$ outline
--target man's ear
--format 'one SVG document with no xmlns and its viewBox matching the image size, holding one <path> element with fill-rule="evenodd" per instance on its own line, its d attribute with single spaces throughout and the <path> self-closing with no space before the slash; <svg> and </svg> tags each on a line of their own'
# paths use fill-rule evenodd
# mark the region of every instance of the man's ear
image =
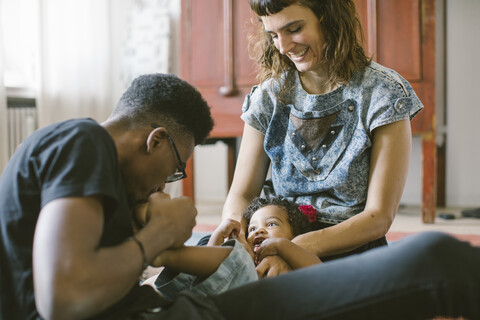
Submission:
<svg viewBox="0 0 480 320">
<path fill-rule="evenodd" d="M 149 134 L 147 138 L 147 151 L 148 153 L 152 153 L 154 149 L 155 148 L 160 144 L 166 141 L 167 133 L 167 129 L 163 127 L 157 127 L 152 130 Z"/>
</svg>

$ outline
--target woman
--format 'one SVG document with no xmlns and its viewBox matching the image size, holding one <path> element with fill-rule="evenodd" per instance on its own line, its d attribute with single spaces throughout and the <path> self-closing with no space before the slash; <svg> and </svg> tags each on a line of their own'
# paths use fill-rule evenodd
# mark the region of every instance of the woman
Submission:
<svg viewBox="0 0 480 320">
<path fill-rule="evenodd" d="M 245 126 L 233 182 L 223 210 L 223 218 L 240 219 L 240 214 L 252 199 L 264 190 L 266 198 L 275 195 L 283 196 L 299 204 L 313 205 L 318 211 L 321 221 L 330 227 L 298 236 L 292 241 L 324 259 L 363 251 L 386 244 L 385 236 L 396 214 L 406 180 L 411 149 L 411 133 L 410 120 L 423 107 L 409 83 L 396 72 L 371 61 L 366 55 L 357 35 L 362 33 L 353 0 L 250 0 L 250 6 L 257 15 L 259 32 L 252 40 L 254 55 L 260 67 L 259 77 L 261 81 L 246 98 L 242 109 Z M 272 178 L 264 184 L 270 162 Z M 277 257 L 276 262 L 267 263 L 283 268 Z"/>
</svg>

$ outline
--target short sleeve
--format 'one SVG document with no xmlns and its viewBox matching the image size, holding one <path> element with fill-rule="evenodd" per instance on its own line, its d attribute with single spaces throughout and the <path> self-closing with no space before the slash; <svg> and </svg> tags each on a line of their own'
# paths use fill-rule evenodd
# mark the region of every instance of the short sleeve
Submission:
<svg viewBox="0 0 480 320">
<path fill-rule="evenodd" d="M 423 106 L 410 84 L 396 72 L 386 68 L 374 69 L 377 73 L 376 78 L 375 85 L 371 87 L 371 97 L 370 104 L 368 108 L 366 124 L 371 133 L 375 128 L 405 119 L 413 119 L 416 114 L 423 109 Z"/>
<path fill-rule="evenodd" d="M 269 123 L 273 113 L 273 105 L 272 100 L 269 95 L 267 91 L 263 89 L 263 86 L 259 85 L 253 87 L 250 94 L 246 95 L 244 102 L 242 106 L 242 114 L 241 118 L 245 123 L 264 134 L 266 133 Z"/>
<path fill-rule="evenodd" d="M 74 127 L 58 129 L 64 130 L 62 139 L 58 139 L 58 135 L 52 136 L 51 140 L 47 137 L 45 143 L 39 146 L 39 154 L 37 158 L 39 170 L 38 179 L 42 184 L 41 207 L 55 199 L 65 197 L 99 195 L 107 197 L 111 205 L 115 205 L 118 201 L 116 188 L 119 184 L 118 178 L 119 174 L 118 162 L 116 158 L 116 150 L 112 140 L 104 129 L 96 124 L 89 124 L 83 123 Z"/>
</svg>

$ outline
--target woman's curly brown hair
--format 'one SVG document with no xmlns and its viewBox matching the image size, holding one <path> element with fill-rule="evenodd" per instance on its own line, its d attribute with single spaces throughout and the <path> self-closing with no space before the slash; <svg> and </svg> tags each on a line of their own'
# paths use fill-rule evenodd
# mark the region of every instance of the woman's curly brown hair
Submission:
<svg viewBox="0 0 480 320">
<path fill-rule="evenodd" d="M 284 72 L 290 70 L 295 70 L 295 64 L 286 56 L 281 54 L 276 48 L 270 35 L 266 33 L 260 17 L 274 14 L 291 5 L 298 5 L 310 8 L 320 21 L 320 26 L 325 37 L 324 53 L 324 60 L 328 68 L 329 81 L 333 84 L 348 84 L 355 70 L 363 71 L 370 63 L 372 59 L 367 56 L 363 47 L 364 38 L 361 26 L 353 0 L 250 0 L 250 7 L 258 16 L 253 22 L 256 26 L 256 33 L 249 38 L 250 56 L 257 62 L 259 69 L 257 77 L 262 82 L 268 79 L 279 79 Z M 286 88 L 281 87 L 280 94 L 285 92 Z"/>
<path fill-rule="evenodd" d="M 278 196 L 270 199 L 267 199 L 259 197 L 254 198 L 250 204 L 247 208 L 245 212 L 243 212 L 242 217 L 246 220 L 247 224 L 247 231 L 249 226 L 251 218 L 255 212 L 262 208 L 267 206 L 272 205 L 282 208 L 286 211 L 288 217 L 288 221 L 291 227 L 293 235 L 295 236 L 315 230 L 319 230 L 319 225 L 314 222 L 309 222 L 307 217 L 301 212 L 296 204 L 282 197 Z"/>
</svg>

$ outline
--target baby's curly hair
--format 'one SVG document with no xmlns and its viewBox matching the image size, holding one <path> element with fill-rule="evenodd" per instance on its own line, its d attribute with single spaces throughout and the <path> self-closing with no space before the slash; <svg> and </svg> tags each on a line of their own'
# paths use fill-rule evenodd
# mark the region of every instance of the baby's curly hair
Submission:
<svg viewBox="0 0 480 320">
<path fill-rule="evenodd" d="M 305 233 L 315 230 L 319 229 L 317 222 L 309 222 L 307 217 L 301 212 L 296 204 L 281 196 L 277 196 L 269 199 L 258 197 L 254 198 L 250 204 L 247 208 L 245 212 L 242 213 L 242 217 L 247 221 L 247 231 L 249 226 L 251 218 L 255 212 L 264 207 L 271 205 L 277 206 L 284 209 L 286 212 L 288 217 L 288 221 L 292 229 L 292 233 L 296 236 Z"/>
</svg>

